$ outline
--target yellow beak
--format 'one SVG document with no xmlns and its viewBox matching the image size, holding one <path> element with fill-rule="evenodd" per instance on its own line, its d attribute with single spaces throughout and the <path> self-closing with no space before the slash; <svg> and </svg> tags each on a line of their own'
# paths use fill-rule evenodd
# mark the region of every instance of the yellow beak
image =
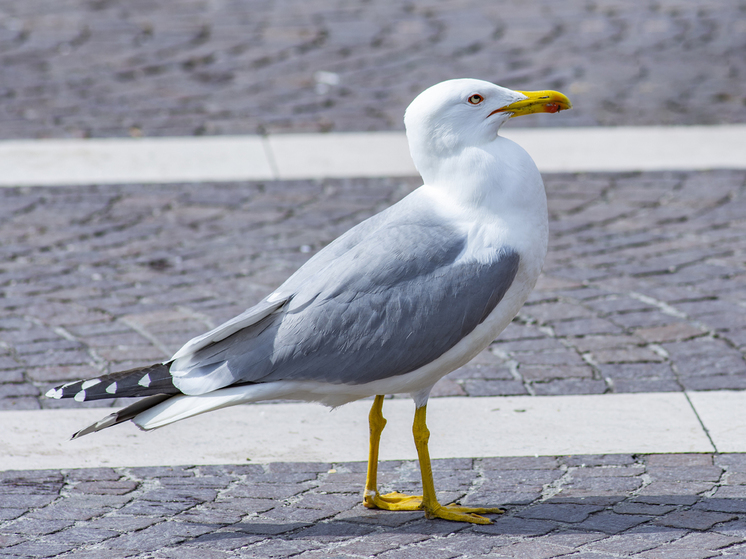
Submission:
<svg viewBox="0 0 746 559">
<path fill-rule="evenodd" d="M 517 91 L 529 98 L 511 104 L 492 112 L 490 116 L 495 113 L 506 112 L 512 113 L 511 118 L 513 117 L 542 112 L 549 113 L 554 113 L 572 108 L 572 104 L 568 98 L 563 94 L 559 92 L 550 90 L 542 91 Z"/>
</svg>

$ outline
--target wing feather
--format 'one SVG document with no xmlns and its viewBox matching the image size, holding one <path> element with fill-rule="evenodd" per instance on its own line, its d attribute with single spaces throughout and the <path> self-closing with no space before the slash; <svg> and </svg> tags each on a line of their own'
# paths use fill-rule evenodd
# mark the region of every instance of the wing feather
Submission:
<svg viewBox="0 0 746 559">
<path fill-rule="evenodd" d="M 276 291 L 284 299 L 266 306 L 246 328 L 218 329 L 223 337 L 207 335 L 192 347 L 192 352 L 172 365 L 175 385 L 186 394 L 201 394 L 233 384 L 287 380 L 309 380 L 333 383 L 360 384 L 411 372 L 437 358 L 455 345 L 487 317 L 511 286 L 520 262 L 519 255 L 509 247 L 481 248 L 479 259 L 469 257 L 467 234 L 438 220 L 410 210 L 363 224 L 329 246 L 333 259 L 320 253 Z"/>
</svg>

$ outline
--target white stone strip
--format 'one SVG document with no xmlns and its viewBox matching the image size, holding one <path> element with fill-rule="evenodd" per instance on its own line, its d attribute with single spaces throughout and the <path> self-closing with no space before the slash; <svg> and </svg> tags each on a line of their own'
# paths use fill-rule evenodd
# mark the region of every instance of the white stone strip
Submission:
<svg viewBox="0 0 746 559">
<path fill-rule="evenodd" d="M 0 141 L 0 186 L 54 186 L 88 184 L 156 183 L 358 177 L 409 176 L 417 174 L 409 155 L 406 139 L 402 132 L 375 132 L 369 133 L 292 134 L 265 137 L 239 136 L 117 139 Z M 746 169 L 746 125 L 650 127 L 515 129 L 507 125 L 502 133 L 525 147 L 543 172 L 623 171 L 734 169 Z"/>
<path fill-rule="evenodd" d="M 259 136 L 227 137 L 198 137 L 131 139 L 53 140 L 0 141 L 0 186 L 55 186 L 89 184 L 103 184 L 140 183 L 151 184 L 181 182 L 263 180 L 275 178 Z"/>
<path fill-rule="evenodd" d="M 746 125 L 721 125 L 715 126 L 554 128 L 550 129 L 505 129 L 505 135 L 523 146 L 532 156 L 542 172 L 613 172 L 675 170 L 746 169 Z"/>
<path fill-rule="evenodd" d="M 702 422 L 719 452 L 727 453 L 740 452 L 746 452 L 746 393 L 741 391 L 710 391 L 706 392 L 689 392 L 688 395 Z"/>
<path fill-rule="evenodd" d="M 269 136 L 268 141 L 276 162 L 280 179 L 296 179 L 321 178 L 414 176 L 418 175 L 410 156 L 406 136 L 400 132 L 377 132 L 373 133 L 302 134 Z"/>
<path fill-rule="evenodd" d="M 227 464 L 313 461 L 330 462 L 367 460 L 368 443 L 367 416 L 371 401 L 357 401 L 332 411 L 317 404 L 267 404 L 238 406 L 195 417 L 152 432 L 140 432 L 131 422 L 69 442 L 70 434 L 106 416 L 111 409 L 78 409 L 0 412 L 0 469 L 49 469 L 110 466 L 145 466 L 203 464 Z M 435 398 L 428 404 L 428 423 L 431 433 L 430 447 L 433 458 L 628 453 L 676 453 L 711 452 L 715 450 L 683 393 L 652 393 L 529 397 Z M 388 421 L 381 443 L 381 460 L 416 459 L 411 430 L 414 407 L 410 399 L 386 400 L 383 412 Z M 696 393 L 711 399 L 694 404 L 705 419 L 721 405 L 716 393 Z M 726 393 L 744 417 L 746 393 Z M 727 448 L 732 452 L 746 452 L 746 437 L 736 436 Z"/>
</svg>

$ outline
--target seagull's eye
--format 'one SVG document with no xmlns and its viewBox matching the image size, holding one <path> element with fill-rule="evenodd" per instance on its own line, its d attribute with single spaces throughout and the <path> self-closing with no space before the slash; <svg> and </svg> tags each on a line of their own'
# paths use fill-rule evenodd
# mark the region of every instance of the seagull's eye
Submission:
<svg viewBox="0 0 746 559">
<path fill-rule="evenodd" d="M 481 95 L 477 94 L 473 94 L 475 95 L 471 95 L 468 99 L 468 102 L 473 105 L 477 105 L 481 103 L 484 99 Z"/>
</svg>

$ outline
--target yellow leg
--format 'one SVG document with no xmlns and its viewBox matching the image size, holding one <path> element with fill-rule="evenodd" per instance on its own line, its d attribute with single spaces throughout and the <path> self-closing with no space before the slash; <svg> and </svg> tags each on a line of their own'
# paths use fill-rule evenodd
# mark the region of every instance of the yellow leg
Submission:
<svg viewBox="0 0 746 559">
<path fill-rule="evenodd" d="M 421 510 L 421 496 L 411 496 L 395 492 L 384 495 L 379 494 L 377 488 L 377 471 L 380 437 L 387 422 L 382 413 L 384 395 L 377 395 L 375 399 L 369 415 L 370 441 L 368 465 L 363 505 L 367 507 L 388 510 Z"/>
<path fill-rule="evenodd" d="M 413 430 L 415 444 L 418 452 L 423 484 L 423 496 L 412 496 L 396 492 L 380 495 L 377 490 L 377 474 L 378 452 L 381 434 L 387 422 L 382 414 L 383 396 L 377 395 L 369 415 L 370 435 L 370 444 L 367 477 L 363 504 L 369 508 L 405 511 L 424 510 L 427 517 L 484 524 L 492 523 L 489 519 L 478 515 L 485 513 L 502 513 L 500 508 L 484 508 L 464 507 L 452 504 L 444 506 L 439 504 L 436 497 L 428 448 L 429 432 L 426 425 L 426 406 L 416 409 Z"/>
<path fill-rule="evenodd" d="M 369 428 L 370 432 L 369 453 L 366 481 L 364 496 L 364 506 L 371 508 L 376 508 L 374 501 L 378 495 L 377 488 L 377 469 L 380 438 L 383 430 L 386 424 L 386 419 L 382 416 L 383 395 L 377 395 L 375 398 L 369 414 Z"/>
<path fill-rule="evenodd" d="M 426 406 L 416 409 L 413 427 L 414 439 L 418 454 L 421 472 L 423 487 L 422 507 L 427 518 L 439 518 L 449 520 L 475 523 L 480 524 L 491 524 L 492 520 L 479 515 L 486 513 L 503 513 L 500 508 L 468 507 L 452 504 L 443 506 L 437 502 L 432 473 L 431 463 L 429 455 L 428 444 L 430 433 L 426 424 Z"/>
</svg>

